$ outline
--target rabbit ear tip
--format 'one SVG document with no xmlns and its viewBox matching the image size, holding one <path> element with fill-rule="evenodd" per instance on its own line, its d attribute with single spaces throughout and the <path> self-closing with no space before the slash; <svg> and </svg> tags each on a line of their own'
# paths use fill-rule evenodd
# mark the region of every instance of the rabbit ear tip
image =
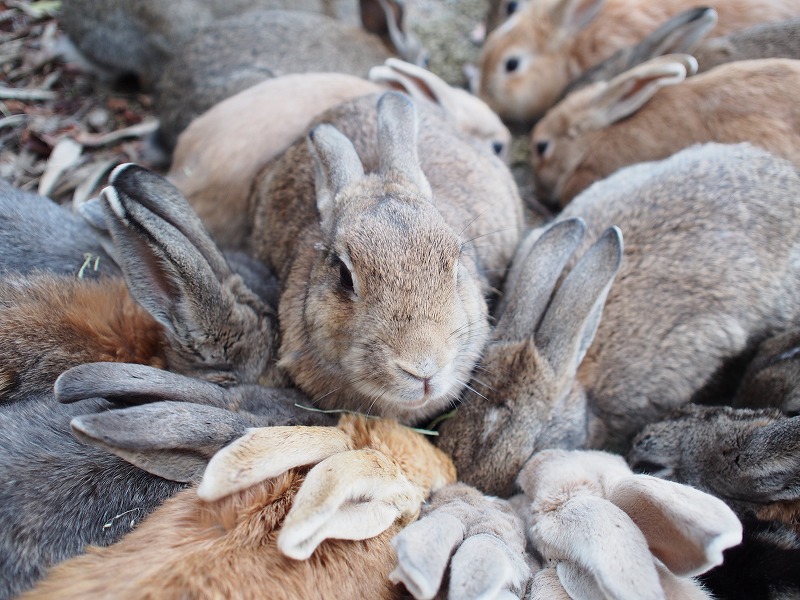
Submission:
<svg viewBox="0 0 800 600">
<path fill-rule="evenodd" d="M 114 184 L 117 178 L 121 176 L 124 172 L 130 168 L 142 168 L 134 163 L 130 162 L 121 164 L 114 168 L 110 175 L 108 180 L 110 184 Z"/>
</svg>

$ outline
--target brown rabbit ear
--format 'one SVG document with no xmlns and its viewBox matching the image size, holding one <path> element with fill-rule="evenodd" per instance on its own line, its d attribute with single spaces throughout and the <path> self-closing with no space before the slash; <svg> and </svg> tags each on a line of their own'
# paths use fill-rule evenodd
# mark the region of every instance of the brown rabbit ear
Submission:
<svg viewBox="0 0 800 600">
<path fill-rule="evenodd" d="M 550 17 L 554 25 L 560 30 L 559 34 L 568 36 L 573 34 L 582 29 L 592 21 L 598 14 L 605 4 L 605 0 L 557 0 L 549 9 Z"/>
<path fill-rule="evenodd" d="M 800 497 L 800 415 L 790 418 L 781 420 L 756 430 L 744 443 L 739 454 L 736 458 L 736 467 L 731 476 L 740 482 L 741 497 L 756 502 L 797 501 Z"/>
<path fill-rule="evenodd" d="M 403 0 L 360 0 L 359 4 L 362 24 L 365 30 L 381 37 L 386 45 L 394 48 L 397 54 L 407 61 L 424 67 L 427 61 L 427 53 L 418 38 L 405 28 L 405 8 Z"/>
<path fill-rule="evenodd" d="M 157 403 L 77 417 L 70 422 L 74 435 L 83 442 L 100 447 L 120 457 L 143 470 L 172 481 L 185 482 L 199 481 L 208 461 L 215 452 L 244 433 L 250 424 L 245 417 L 229 411 L 208 406 L 170 402 Z"/>
<path fill-rule="evenodd" d="M 351 183 L 365 177 L 364 168 L 352 142 L 334 126 L 327 124 L 320 124 L 308 133 L 308 139 L 309 147 L 316 163 L 316 183 L 317 205 L 321 220 L 323 231 L 329 234 L 334 222 L 334 200 L 339 191 Z"/>
<path fill-rule="evenodd" d="M 384 66 L 376 67 L 378 79 L 373 78 L 371 69 L 369 78 L 375 81 L 394 81 L 399 85 L 414 99 L 431 101 L 441 106 L 449 114 L 454 115 L 458 108 L 453 97 L 454 89 L 436 75 L 428 70 L 413 64 L 393 58 L 388 58 Z"/>
<path fill-rule="evenodd" d="M 586 252 L 567 276 L 557 291 L 543 318 L 542 323 L 535 336 L 536 344 L 542 354 L 555 369 L 563 373 L 575 373 L 597 332 L 605 301 L 622 260 L 622 233 L 617 227 L 611 227 Z"/>
<path fill-rule="evenodd" d="M 197 492 L 199 497 L 208 501 L 216 500 L 283 473 L 292 468 L 317 463 L 334 454 L 351 449 L 351 439 L 339 429 L 332 427 L 294 426 L 276 426 L 251 429 L 244 435 L 217 453 L 209 463 Z"/>
<path fill-rule="evenodd" d="M 543 315 L 556 284 L 567 262 L 579 244 L 585 232 L 585 224 L 579 217 L 556 222 L 542 233 L 536 230 L 530 232 L 517 251 L 503 293 L 504 302 L 498 307 L 499 321 L 494 333 L 495 339 L 502 341 L 515 341 L 525 339 L 534 332 Z"/>
<path fill-rule="evenodd" d="M 619 482 L 611 489 L 608 499 L 626 513 L 644 534 L 651 552 L 665 564 L 675 575 L 688 576 L 702 573 L 722 563 L 724 550 L 740 543 L 742 539 L 742 526 L 733 512 L 725 503 L 715 497 L 690 487 L 647 475 L 637 475 Z"/>
<path fill-rule="evenodd" d="M 386 92 L 379 99 L 377 108 L 378 118 L 378 141 L 380 160 L 380 173 L 385 176 L 397 174 L 409 181 L 428 199 L 432 199 L 432 190 L 420 164 L 417 146 L 417 130 L 418 126 L 416 110 L 413 101 L 407 95 L 396 92 Z"/>
<path fill-rule="evenodd" d="M 602 129 L 617 121 L 633 114 L 643 106 L 663 87 L 681 83 L 687 76 L 697 71 L 697 61 L 691 56 L 683 54 L 673 54 L 658 57 L 632 68 L 614 78 L 592 99 L 581 124 L 585 129 Z"/>
<path fill-rule="evenodd" d="M 641 61 L 668 54 L 689 52 L 718 22 L 718 12 L 711 7 L 696 7 L 685 11 L 668 20 L 650 34 L 637 47 L 637 55 L 641 57 Z"/>
</svg>

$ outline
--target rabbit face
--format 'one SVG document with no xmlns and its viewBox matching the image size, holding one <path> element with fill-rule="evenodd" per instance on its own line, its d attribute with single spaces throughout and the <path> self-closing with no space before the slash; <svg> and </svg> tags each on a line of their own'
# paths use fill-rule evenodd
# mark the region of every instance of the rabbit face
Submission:
<svg viewBox="0 0 800 600">
<path fill-rule="evenodd" d="M 370 207 L 347 208 L 347 200 L 336 221 L 334 239 L 323 245 L 311 277 L 306 314 L 309 341 L 315 352 L 347 383 L 337 396 L 349 397 L 354 409 L 414 422 L 438 412 L 448 403 L 456 399 L 479 356 L 488 334 L 487 309 L 457 238 L 430 201 L 411 198 L 401 187 L 386 195 L 378 194 Z M 314 392 L 323 397 L 333 390 L 320 387 Z"/>
</svg>

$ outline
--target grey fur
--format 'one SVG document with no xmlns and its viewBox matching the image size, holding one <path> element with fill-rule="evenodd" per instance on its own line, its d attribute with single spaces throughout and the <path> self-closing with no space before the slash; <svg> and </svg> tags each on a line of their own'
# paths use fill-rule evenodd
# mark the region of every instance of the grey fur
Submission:
<svg viewBox="0 0 800 600">
<path fill-rule="evenodd" d="M 756 354 L 750 362 L 734 399 L 734 405 L 739 407 L 756 408 L 774 407 L 795 414 L 800 410 L 800 337 L 800 329 L 791 329 L 762 342 Z"/>
</svg>

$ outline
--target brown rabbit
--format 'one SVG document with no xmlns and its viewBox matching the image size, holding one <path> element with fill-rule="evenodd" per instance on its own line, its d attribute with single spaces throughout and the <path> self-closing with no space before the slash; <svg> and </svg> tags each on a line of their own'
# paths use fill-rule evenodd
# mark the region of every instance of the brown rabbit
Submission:
<svg viewBox="0 0 800 600">
<path fill-rule="evenodd" d="M 655 2 L 648 0 L 546 0 L 529 2 L 488 38 L 481 54 L 480 96 L 503 118 L 527 122 L 535 121 L 556 102 L 561 92 L 573 78 L 620 49 L 639 41 L 669 18 L 697 5 L 696 0 L 671 0 L 667 2 Z M 712 35 L 723 35 L 758 23 L 800 16 L 800 5 L 794 0 L 718 0 L 704 4 L 715 9 L 720 17 Z"/>
<path fill-rule="evenodd" d="M 320 116 L 307 141 L 298 142 L 258 176 L 251 201 L 255 209 L 252 245 L 255 255 L 273 268 L 284 286 L 278 311 L 282 337 L 279 364 L 307 394 L 324 407 L 349 407 L 417 423 L 437 413 L 458 395 L 479 357 L 489 332 L 486 297 L 501 279 L 518 240 L 522 223 L 521 202 L 506 166 L 498 158 L 460 135 L 435 112 L 397 92 L 387 92 L 379 98 L 367 95 Z"/>
</svg>

